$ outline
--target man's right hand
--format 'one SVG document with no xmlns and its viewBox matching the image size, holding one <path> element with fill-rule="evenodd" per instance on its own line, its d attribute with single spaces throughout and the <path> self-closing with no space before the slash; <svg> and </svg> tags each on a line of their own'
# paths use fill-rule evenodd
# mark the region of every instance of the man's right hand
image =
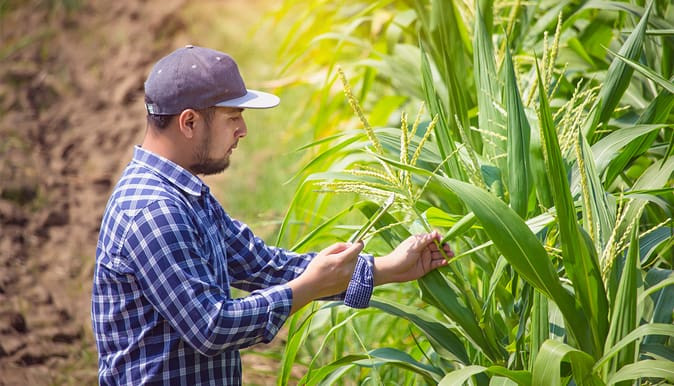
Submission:
<svg viewBox="0 0 674 386">
<path fill-rule="evenodd" d="M 338 294 L 346 290 L 353 274 L 358 257 L 364 246 L 362 242 L 352 244 L 344 243 L 336 243 L 319 252 L 309 264 L 302 274 L 288 283 L 293 293 L 293 302 L 291 310 L 291 314 L 300 309 L 305 305 L 314 300 Z"/>
</svg>

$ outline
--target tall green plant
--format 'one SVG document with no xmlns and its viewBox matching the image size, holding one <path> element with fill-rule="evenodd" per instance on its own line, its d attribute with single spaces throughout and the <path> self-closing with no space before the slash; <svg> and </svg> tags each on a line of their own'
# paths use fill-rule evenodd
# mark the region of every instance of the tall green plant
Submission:
<svg viewBox="0 0 674 386">
<path fill-rule="evenodd" d="M 672 84 L 669 71 L 659 66 L 673 47 L 670 39 L 648 34 L 649 26 L 666 32 L 673 29 L 666 17 L 673 7 L 668 5 L 642 7 L 618 2 L 507 3 L 482 1 L 469 8 L 464 2 L 419 1 L 344 2 L 356 19 L 344 23 L 348 32 L 318 36 L 316 42 L 334 41 L 350 55 L 332 57 L 328 63 L 353 61 L 350 49 L 365 48 L 369 59 L 345 67 L 347 95 L 363 131 L 347 131 L 318 138 L 309 148 L 313 157 L 297 177 L 302 180 L 278 241 L 297 238 L 291 229 L 313 229 L 295 245 L 301 250 L 330 240 L 345 239 L 393 192 L 398 199 L 393 211 L 378 223 L 365 248 L 373 254 L 385 253 L 411 233 L 437 228 L 444 230 L 457 255 L 448 267 L 435 271 L 411 285 L 380 289 L 370 312 L 385 316 L 386 324 L 373 324 L 335 304 L 294 318 L 281 384 L 288 380 L 290 365 L 307 365 L 302 383 L 326 383 L 345 378 L 385 382 L 406 373 L 405 381 L 447 384 L 589 384 L 672 380 L 672 304 L 666 297 L 673 296 L 672 219 Z M 331 358 L 302 360 L 302 349 L 310 356 L 326 352 L 319 331 L 326 331 L 335 348 Z M 430 114 L 408 125 L 406 109 L 424 99 Z M 382 112 L 401 118 L 399 125 L 382 118 Z M 418 71 L 401 74 L 396 68 L 408 68 L 414 63 Z M 346 120 L 342 125 L 348 127 L 350 116 L 333 104 Z M 335 78 L 330 72 L 325 85 L 332 86 Z M 322 315 L 330 309 L 332 325 Z M 349 336 L 357 345 L 345 343 Z"/>
</svg>

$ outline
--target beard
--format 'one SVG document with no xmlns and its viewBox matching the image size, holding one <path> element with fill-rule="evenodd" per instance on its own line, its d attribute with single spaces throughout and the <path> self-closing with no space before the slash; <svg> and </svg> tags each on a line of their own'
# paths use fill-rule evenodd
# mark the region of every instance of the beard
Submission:
<svg viewBox="0 0 674 386">
<path fill-rule="evenodd" d="M 211 129 L 210 122 L 206 122 L 206 134 L 197 148 L 195 152 L 195 163 L 189 167 L 194 174 L 211 175 L 220 173 L 226 169 L 229 165 L 229 155 L 227 154 L 223 157 L 219 159 L 210 158 L 209 153 L 210 137 Z"/>
</svg>

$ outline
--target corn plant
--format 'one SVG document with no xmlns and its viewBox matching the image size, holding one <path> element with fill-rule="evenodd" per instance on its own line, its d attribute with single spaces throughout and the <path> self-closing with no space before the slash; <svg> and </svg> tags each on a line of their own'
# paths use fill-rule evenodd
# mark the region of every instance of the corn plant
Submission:
<svg viewBox="0 0 674 386">
<path fill-rule="evenodd" d="M 674 49 L 671 5 L 661 1 L 640 6 L 617 2 L 466 2 L 409 0 L 405 2 L 383 1 L 365 4 L 346 2 L 357 18 L 343 34 L 326 33 L 314 41 L 338 40 L 342 44 L 371 48 L 368 61 L 359 61 L 360 94 L 356 97 L 344 71 L 328 77 L 324 96 L 340 77 L 351 112 L 361 129 L 323 136 L 305 148 L 316 152 L 298 177 L 302 179 L 277 241 L 292 240 L 294 249 L 307 249 L 330 240 L 345 240 L 392 192 L 396 198 L 395 210 L 379 220 L 365 247 L 374 254 L 384 253 L 413 232 L 441 229 L 457 254 L 447 267 L 430 273 L 415 284 L 379 289 L 369 310 L 350 312 L 334 303 L 312 306 L 293 318 L 279 383 L 288 382 L 292 365 L 303 365 L 302 384 L 328 383 L 347 378 L 383 383 L 562 385 L 651 384 L 674 381 L 674 288 L 672 238 L 673 109 L 672 56 Z M 380 26 L 384 46 L 369 32 L 365 38 L 356 26 L 389 16 L 388 30 Z M 407 111 L 420 101 L 426 106 L 409 125 Z M 394 127 L 381 118 L 381 111 L 400 118 Z M 417 70 L 405 78 L 394 69 L 411 67 Z M 301 358 L 301 350 L 309 350 L 313 358 L 307 362 Z M 397 92 L 402 98 L 383 97 L 380 93 Z"/>
</svg>

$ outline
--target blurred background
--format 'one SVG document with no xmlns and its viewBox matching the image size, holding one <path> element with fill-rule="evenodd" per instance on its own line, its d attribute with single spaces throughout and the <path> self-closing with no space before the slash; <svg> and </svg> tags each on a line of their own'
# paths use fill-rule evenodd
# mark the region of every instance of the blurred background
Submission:
<svg viewBox="0 0 674 386">
<path fill-rule="evenodd" d="M 278 2 L 257 0 L 201 1 L 170 1 L 0 0 L 0 385 L 96 384 L 97 360 L 89 320 L 91 282 L 99 223 L 108 195 L 132 153 L 133 144 L 140 144 L 144 131 L 143 82 L 155 60 L 186 44 L 202 45 L 226 52 L 235 58 L 248 87 L 278 92 L 283 101 L 277 109 L 246 112 L 249 134 L 236 151 L 227 173 L 207 179 L 226 211 L 250 225 L 262 238 L 272 236 L 296 187 L 287 183 L 301 154 L 294 151 L 303 142 L 302 111 L 295 102 L 303 96 L 302 85 L 280 89 L 277 49 L 287 27 L 269 15 Z M 275 379 L 275 361 L 262 355 L 244 355 L 245 384 L 265 384 Z M 261 350 L 275 349 L 274 344 Z"/>
</svg>

